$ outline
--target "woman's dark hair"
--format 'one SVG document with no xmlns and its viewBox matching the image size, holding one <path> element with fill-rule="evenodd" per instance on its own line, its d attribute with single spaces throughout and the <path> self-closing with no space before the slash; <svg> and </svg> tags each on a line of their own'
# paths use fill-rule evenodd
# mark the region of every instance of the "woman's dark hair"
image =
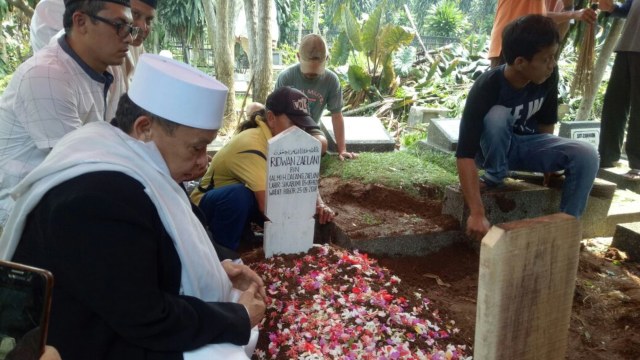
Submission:
<svg viewBox="0 0 640 360">
<path fill-rule="evenodd" d="M 517 57 L 522 57 L 530 61 L 534 55 L 543 49 L 559 43 L 559 34 L 556 25 L 553 20 L 548 17 L 541 15 L 526 15 L 515 20 L 507 25 L 503 31 L 502 46 L 502 52 L 504 59 L 507 64 L 513 64 Z"/>
<path fill-rule="evenodd" d="M 65 11 L 63 15 L 63 26 L 65 30 L 65 33 L 69 33 L 71 28 L 73 24 L 73 14 L 78 11 L 90 15 L 97 15 L 98 12 L 104 9 L 105 5 L 105 1 L 80 0 L 82 1 L 74 1 L 66 5 L 65 6 Z"/>
<path fill-rule="evenodd" d="M 244 121 L 239 124 L 236 130 L 236 134 L 237 134 L 245 130 L 258 127 L 257 121 L 266 121 L 266 114 L 267 110 L 263 108 L 252 113 L 250 115 L 249 119 Z"/>
<path fill-rule="evenodd" d="M 172 135 L 175 130 L 180 124 L 171 121 L 158 116 L 145 110 L 133 102 L 126 93 L 121 96 L 115 116 L 110 122 L 112 125 L 117 127 L 126 133 L 131 135 L 135 121 L 141 116 L 149 116 L 153 121 L 158 123 L 168 135 Z"/>
</svg>

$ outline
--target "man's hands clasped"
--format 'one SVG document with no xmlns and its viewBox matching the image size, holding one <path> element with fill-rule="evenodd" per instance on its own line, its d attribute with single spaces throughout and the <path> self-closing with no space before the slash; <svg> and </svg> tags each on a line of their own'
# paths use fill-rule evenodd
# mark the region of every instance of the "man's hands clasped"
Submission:
<svg viewBox="0 0 640 360">
<path fill-rule="evenodd" d="M 233 287 L 243 292 L 237 303 L 244 305 L 248 311 L 252 327 L 258 325 L 264 317 L 266 308 L 266 292 L 263 280 L 251 269 L 247 266 L 243 264 L 238 264 L 231 261 L 223 261 L 222 265 L 233 285 Z"/>
</svg>

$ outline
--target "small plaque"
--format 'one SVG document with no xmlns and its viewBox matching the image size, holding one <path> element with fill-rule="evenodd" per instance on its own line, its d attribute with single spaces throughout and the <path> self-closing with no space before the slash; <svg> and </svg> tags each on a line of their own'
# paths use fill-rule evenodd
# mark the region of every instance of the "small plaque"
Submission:
<svg viewBox="0 0 640 360">
<path fill-rule="evenodd" d="M 587 142 L 597 148 L 599 144 L 600 130 L 600 123 L 595 121 L 573 121 L 571 122 L 562 122 L 560 125 L 559 136 L 566 138 Z"/>
</svg>

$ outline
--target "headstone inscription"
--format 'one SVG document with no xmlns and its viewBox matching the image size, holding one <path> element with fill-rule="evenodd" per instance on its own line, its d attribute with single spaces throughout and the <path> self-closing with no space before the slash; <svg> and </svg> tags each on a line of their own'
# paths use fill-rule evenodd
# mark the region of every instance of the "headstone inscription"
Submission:
<svg viewBox="0 0 640 360">
<path fill-rule="evenodd" d="M 286 130 L 269 140 L 269 147 L 267 161 L 267 179 L 265 213 L 269 220 L 265 222 L 264 245 L 265 256 L 268 258 L 276 254 L 287 254 L 305 252 L 309 250 L 313 244 L 314 228 L 315 222 L 314 218 L 318 188 L 321 150 L 319 141 L 302 130 L 295 126 Z"/>
<path fill-rule="evenodd" d="M 597 148 L 599 143 L 600 129 L 600 123 L 595 121 L 572 121 L 568 122 L 562 122 L 560 125 L 559 136 L 566 138 L 587 142 L 593 145 Z"/>
</svg>

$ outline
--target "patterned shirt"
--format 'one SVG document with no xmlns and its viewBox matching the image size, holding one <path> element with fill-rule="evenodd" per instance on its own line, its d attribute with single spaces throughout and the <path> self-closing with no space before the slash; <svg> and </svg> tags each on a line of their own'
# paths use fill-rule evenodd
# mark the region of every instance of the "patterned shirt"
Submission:
<svg viewBox="0 0 640 360">
<path fill-rule="evenodd" d="M 61 37 L 58 42 L 48 45 L 18 67 L 0 100 L 0 226 L 4 225 L 13 206 L 13 200 L 10 196 L 11 189 L 31 171 L 42 162 L 51 149 L 64 135 L 89 122 L 102 121 L 105 115 L 106 94 L 113 80 L 112 74 L 105 72 L 100 74 L 89 67 L 69 46 L 65 37 Z"/>
</svg>

